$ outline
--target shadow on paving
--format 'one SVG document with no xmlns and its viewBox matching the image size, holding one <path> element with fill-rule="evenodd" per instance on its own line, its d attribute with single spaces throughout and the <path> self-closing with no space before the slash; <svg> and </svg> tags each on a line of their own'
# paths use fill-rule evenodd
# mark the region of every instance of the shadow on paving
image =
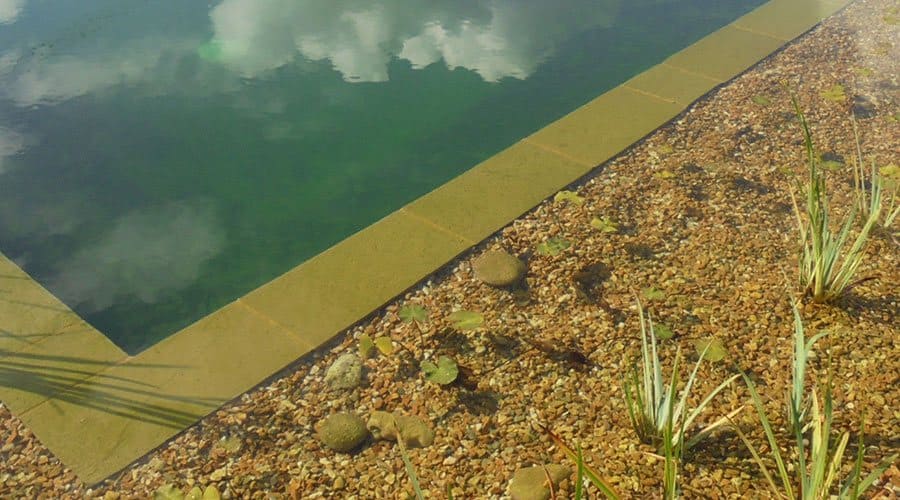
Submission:
<svg viewBox="0 0 900 500">
<path fill-rule="evenodd" d="M 103 371 L 117 363 L 65 356 L 11 352 L 0 348 L 0 391 L 6 388 L 39 396 L 40 402 L 49 397 L 48 404 L 67 403 L 126 418 L 180 430 L 191 424 L 208 411 L 208 407 L 222 404 L 221 399 L 217 398 L 165 395 L 160 387 L 135 378 L 112 375 Z M 137 370 L 184 369 L 185 365 L 129 363 L 129 367 Z M 198 407 L 197 412 L 173 408 L 193 405 Z M 26 412 L 38 404 L 37 399 L 35 404 L 25 409 Z"/>
</svg>

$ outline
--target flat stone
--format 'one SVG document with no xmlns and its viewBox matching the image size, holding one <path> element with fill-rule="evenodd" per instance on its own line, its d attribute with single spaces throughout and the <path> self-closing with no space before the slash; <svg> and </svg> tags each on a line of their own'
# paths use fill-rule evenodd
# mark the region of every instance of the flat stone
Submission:
<svg viewBox="0 0 900 500">
<path fill-rule="evenodd" d="M 330 387 L 338 389 L 351 389 L 359 386 L 362 380 L 362 364 L 360 358 L 354 354 L 344 354 L 338 358 L 328 369 L 325 376 L 325 381 Z"/>
<path fill-rule="evenodd" d="M 472 262 L 472 265 L 476 279 L 489 285 L 501 287 L 505 286 L 509 286 L 519 282 L 524 277 L 527 270 L 526 265 L 518 258 L 504 251 L 487 251 Z"/>
<path fill-rule="evenodd" d="M 548 500 L 551 496 L 551 491 L 549 487 L 548 478 L 552 481 L 554 492 L 558 489 L 560 483 L 571 475 L 571 471 L 567 467 L 557 464 L 552 464 L 544 466 L 535 466 L 519 469 L 514 475 L 509 488 L 510 497 L 514 500 Z"/>
</svg>

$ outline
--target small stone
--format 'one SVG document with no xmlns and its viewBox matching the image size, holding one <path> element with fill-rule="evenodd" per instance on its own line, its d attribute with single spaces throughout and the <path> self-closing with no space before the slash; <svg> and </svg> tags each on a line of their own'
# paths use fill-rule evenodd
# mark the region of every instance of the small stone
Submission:
<svg viewBox="0 0 900 500">
<path fill-rule="evenodd" d="M 560 483 L 570 476 L 571 472 L 567 467 L 556 464 L 552 464 L 545 466 L 535 466 L 519 469 L 514 475 L 509 487 L 510 496 L 514 500 L 548 500 L 551 496 L 551 491 L 548 482 L 548 476 L 553 485 L 554 491 L 558 490 Z"/>
<path fill-rule="evenodd" d="M 234 454 L 240 450 L 242 446 L 242 440 L 237 436 L 231 436 L 229 437 L 224 437 L 218 441 L 214 447 L 222 450 L 227 453 Z"/>
<path fill-rule="evenodd" d="M 217 469 L 210 474 L 210 481 L 219 481 L 227 476 L 227 469 L 224 467 Z"/>
<path fill-rule="evenodd" d="M 474 272 L 475 278 L 489 285 L 500 287 L 513 285 L 521 281 L 527 270 L 526 265 L 518 258 L 504 251 L 488 251 L 473 261 L 472 265 Z"/>
<path fill-rule="evenodd" d="M 346 481 L 343 477 L 339 476 L 337 477 L 336 477 L 333 483 L 333 488 L 337 490 L 343 489 L 346 485 Z"/>
<path fill-rule="evenodd" d="M 320 441 L 329 448 L 337 452 L 348 453 L 359 447 L 369 435 L 365 422 L 360 417 L 348 412 L 343 412 L 330 415 L 317 424 L 317 435 Z"/>
<path fill-rule="evenodd" d="M 354 354 L 344 354 L 337 359 L 328 369 L 325 376 L 325 381 L 330 387 L 338 389 L 351 389 L 359 386 L 362 379 L 362 363 L 358 356 Z"/>
<path fill-rule="evenodd" d="M 375 439 L 396 441 L 399 427 L 399 432 L 403 437 L 407 447 L 428 447 L 434 442 L 434 432 L 424 420 L 414 416 L 405 416 L 396 412 L 390 413 L 382 411 L 372 411 L 366 426 Z"/>
</svg>

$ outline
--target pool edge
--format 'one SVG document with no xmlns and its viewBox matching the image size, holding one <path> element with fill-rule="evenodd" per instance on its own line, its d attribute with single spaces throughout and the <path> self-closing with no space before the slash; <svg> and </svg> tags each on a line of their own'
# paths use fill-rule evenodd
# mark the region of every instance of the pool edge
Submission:
<svg viewBox="0 0 900 500">
<path fill-rule="evenodd" d="M 1 254 L 0 268 L 14 295 L 21 295 L 28 300 L 7 300 L 1 312 L 14 314 L 0 326 L 0 362 L 22 354 L 41 361 L 34 366 L 34 380 L 45 380 L 62 369 L 77 367 L 80 374 L 67 385 L 32 384 L 26 373 L 22 386 L 0 387 L 0 398 L 62 462 L 88 484 L 99 482 L 149 452 L 228 401 L 249 390 L 294 361 L 319 347 L 562 188 L 573 182 L 671 120 L 699 98 L 748 69 L 851 2 L 847 0 L 771 0 L 597 98 L 318 255 L 135 356 L 128 356 L 88 325 Z M 502 196 L 487 196 L 500 184 L 509 191 Z M 523 181 L 522 167 L 533 176 Z"/>
</svg>

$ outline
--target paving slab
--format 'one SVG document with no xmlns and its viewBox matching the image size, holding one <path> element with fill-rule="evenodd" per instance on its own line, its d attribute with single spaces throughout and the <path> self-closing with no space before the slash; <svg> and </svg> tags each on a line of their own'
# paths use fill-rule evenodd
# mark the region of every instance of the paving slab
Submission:
<svg viewBox="0 0 900 500">
<path fill-rule="evenodd" d="M 779 38 L 785 41 L 791 40 L 807 31 L 817 23 L 833 14 L 848 4 L 850 0 L 773 0 L 759 7 L 733 23 L 734 26 Z"/>
<path fill-rule="evenodd" d="M 613 89 L 528 137 L 526 141 L 585 164 L 598 165 L 656 129 L 682 111 L 683 106 L 621 86 Z"/>
<path fill-rule="evenodd" d="M 42 341 L 29 345 L 24 349 L 10 353 L 0 360 L 0 400 L 16 414 L 23 414 L 40 403 L 106 369 L 125 359 L 127 355 L 105 336 L 87 323 L 81 321 Z"/>
<path fill-rule="evenodd" d="M 520 142 L 440 187 L 409 204 L 405 209 L 463 236 L 474 243 L 483 240 L 563 187 L 590 170 L 587 165 L 578 163 L 529 143 Z"/>
<path fill-rule="evenodd" d="M 317 345 L 331 338 L 338 332 L 356 322 L 471 246 L 471 242 L 423 219 L 400 210 L 348 238 L 282 276 L 243 297 L 242 302 L 296 333 L 306 340 Z"/>
<path fill-rule="evenodd" d="M 784 40 L 772 36 L 756 33 L 741 29 L 733 25 L 728 25 L 666 59 L 665 64 L 724 81 L 731 79 L 779 48 L 784 44 Z"/>
<path fill-rule="evenodd" d="M 678 104 L 686 108 L 693 102 L 723 82 L 723 80 L 717 79 L 680 69 L 664 64 L 660 64 L 649 69 L 625 82 L 623 85 L 628 88 L 653 95 L 670 102 Z"/>
<path fill-rule="evenodd" d="M 165 441 L 231 399 L 248 390 L 273 373 L 309 351 L 313 346 L 236 301 L 133 357 L 57 394 L 20 416 L 44 444 L 82 479 L 89 484 L 102 480 Z"/>
<path fill-rule="evenodd" d="M 59 333 L 67 327 L 81 322 L 79 317 L 49 292 L 32 279 L 12 261 L 0 254 L 0 360 L 9 353 L 16 352 Z"/>
</svg>

